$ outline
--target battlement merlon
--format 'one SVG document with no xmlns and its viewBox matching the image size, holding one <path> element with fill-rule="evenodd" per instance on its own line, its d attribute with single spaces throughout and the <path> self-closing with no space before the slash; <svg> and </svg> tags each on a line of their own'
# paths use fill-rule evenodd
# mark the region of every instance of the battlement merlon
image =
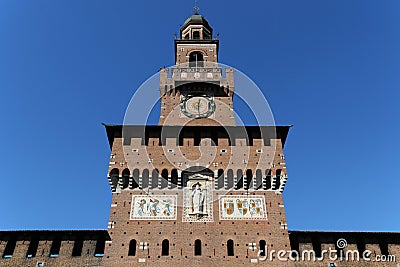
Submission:
<svg viewBox="0 0 400 267">
<path fill-rule="evenodd" d="M 105 127 L 110 147 L 112 150 L 114 140 L 118 138 L 123 138 L 125 143 L 130 143 L 132 138 L 142 138 L 142 144 L 145 145 L 148 138 L 156 138 L 160 140 L 160 144 L 162 147 L 166 143 L 167 137 L 171 143 L 171 139 L 168 138 L 180 139 L 186 135 L 190 136 L 190 133 L 195 133 L 199 135 L 198 138 L 202 138 L 201 134 L 206 134 L 210 132 L 214 135 L 210 138 L 217 136 L 217 142 L 219 138 L 226 140 L 229 136 L 229 144 L 234 147 L 236 139 L 245 139 L 248 146 L 256 139 L 263 139 L 265 144 L 270 144 L 272 139 L 277 139 L 281 140 L 282 148 L 284 147 L 289 130 L 294 125 L 284 126 L 172 126 L 150 125 L 118 125 L 106 124 L 102 123 Z M 205 136 L 206 139 L 211 137 Z"/>
</svg>

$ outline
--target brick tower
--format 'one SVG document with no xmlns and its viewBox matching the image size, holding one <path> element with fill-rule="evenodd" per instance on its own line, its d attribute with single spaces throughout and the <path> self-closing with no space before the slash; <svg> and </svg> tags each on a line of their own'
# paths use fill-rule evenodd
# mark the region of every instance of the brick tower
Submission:
<svg viewBox="0 0 400 267">
<path fill-rule="evenodd" d="M 160 70 L 160 89 L 161 111 L 158 125 L 105 125 L 111 149 L 111 157 L 108 176 L 112 192 L 112 201 L 108 231 L 112 240 L 106 243 L 103 266 L 234 266 L 251 264 L 262 264 L 257 257 L 259 250 L 290 250 L 290 245 L 282 194 L 287 179 L 283 148 L 290 126 L 236 126 L 233 109 L 234 83 L 234 69 L 218 66 L 219 41 L 213 38 L 213 30 L 205 18 L 196 12 L 182 26 L 179 39 L 175 39 L 175 54 L 176 64 L 171 69 L 165 68 Z M 282 267 L 282 262 L 274 260 L 270 264 Z"/>
</svg>

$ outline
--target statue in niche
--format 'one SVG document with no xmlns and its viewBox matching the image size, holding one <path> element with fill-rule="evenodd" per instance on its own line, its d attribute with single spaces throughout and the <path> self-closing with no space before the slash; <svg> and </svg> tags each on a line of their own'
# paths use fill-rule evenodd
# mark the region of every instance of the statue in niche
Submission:
<svg viewBox="0 0 400 267">
<path fill-rule="evenodd" d="M 195 214 L 197 218 L 198 217 L 202 215 L 203 215 L 204 203 L 205 195 L 201 188 L 199 183 L 196 183 L 194 188 L 192 192 L 192 204 L 193 214 Z"/>
</svg>

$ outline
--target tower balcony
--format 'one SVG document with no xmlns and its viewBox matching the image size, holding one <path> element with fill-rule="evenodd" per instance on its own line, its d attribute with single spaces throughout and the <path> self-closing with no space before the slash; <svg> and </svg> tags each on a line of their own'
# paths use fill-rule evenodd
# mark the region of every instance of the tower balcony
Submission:
<svg viewBox="0 0 400 267">
<path fill-rule="evenodd" d="M 189 63 L 185 64 L 181 64 L 177 67 L 167 68 L 162 68 L 160 71 L 160 92 L 162 96 L 168 92 L 172 92 L 179 87 L 184 86 L 191 84 L 206 87 L 210 87 L 206 85 L 208 84 L 212 87 L 216 86 L 222 88 L 226 91 L 225 94 L 228 95 L 234 92 L 234 76 L 233 78 L 234 70 L 231 68 L 225 68 L 217 67 L 217 64 L 205 62 L 203 67 L 189 67 Z"/>
<path fill-rule="evenodd" d="M 176 80 L 193 81 L 220 81 L 223 76 L 223 72 L 222 68 L 211 67 L 207 67 L 207 63 L 204 67 L 189 66 L 189 64 L 185 64 L 186 66 L 176 68 L 172 68 L 172 79 Z M 198 62 L 197 61 L 198 65 L 203 65 L 203 62 Z"/>
</svg>

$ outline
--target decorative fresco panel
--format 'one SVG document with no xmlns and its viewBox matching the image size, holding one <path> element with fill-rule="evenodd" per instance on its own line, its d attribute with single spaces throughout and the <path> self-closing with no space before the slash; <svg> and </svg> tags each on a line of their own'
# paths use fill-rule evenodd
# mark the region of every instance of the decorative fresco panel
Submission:
<svg viewBox="0 0 400 267">
<path fill-rule="evenodd" d="M 172 196 L 164 195 L 161 196 L 157 195 L 152 196 L 133 196 L 132 201 L 130 217 L 131 220 L 176 220 L 176 210 L 177 196 L 171 195 Z"/>
<path fill-rule="evenodd" d="M 265 204 L 264 197 L 258 196 L 243 196 L 241 195 L 235 196 L 224 196 L 219 199 L 219 204 L 220 210 L 219 212 L 221 221 L 222 220 L 266 220 L 267 218 L 266 208 Z"/>
</svg>

